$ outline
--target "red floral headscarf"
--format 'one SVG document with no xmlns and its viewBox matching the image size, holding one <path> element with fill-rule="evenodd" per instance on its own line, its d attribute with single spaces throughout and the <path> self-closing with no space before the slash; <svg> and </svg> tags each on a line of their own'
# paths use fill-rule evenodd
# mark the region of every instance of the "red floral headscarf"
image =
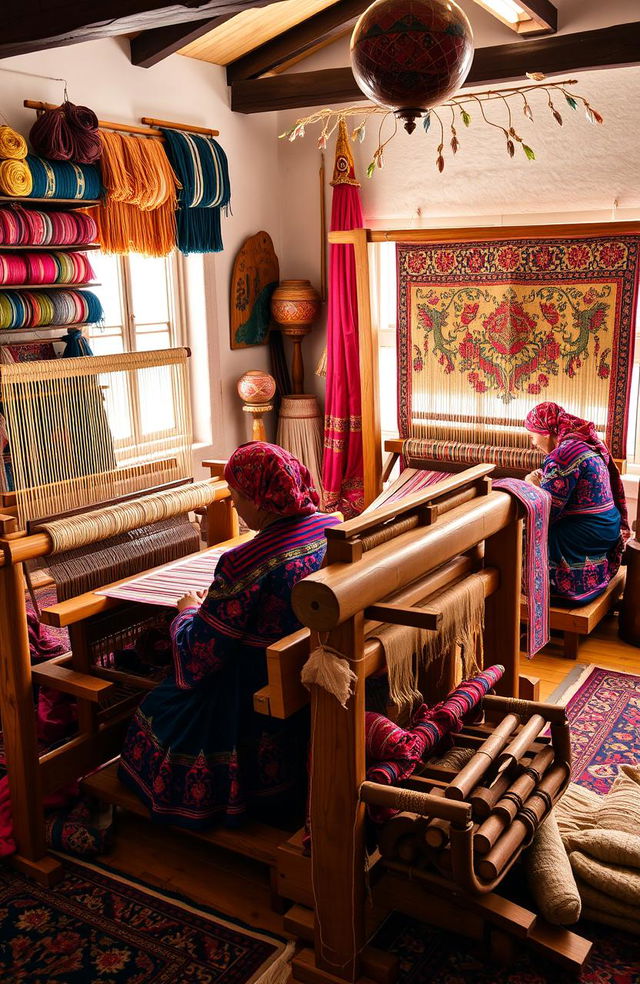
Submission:
<svg viewBox="0 0 640 984">
<path fill-rule="evenodd" d="M 594 449 L 603 459 L 608 468 L 614 501 L 621 514 L 621 529 L 623 540 L 628 539 L 630 532 L 624 487 L 618 468 L 611 456 L 609 449 L 598 436 L 593 423 L 578 417 L 566 411 L 555 402 L 543 402 L 534 407 L 525 418 L 524 427 L 531 432 L 556 436 L 558 445 L 568 440 L 580 441 Z"/>
<path fill-rule="evenodd" d="M 263 442 L 251 442 L 239 447 L 230 457 L 225 467 L 224 477 L 228 484 L 248 498 L 258 507 L 278 516 L 285 517 L 309 515 L 317 511 L 319 497 L 308 469 L 292 455 L 281 447 Z"/>
</svg>

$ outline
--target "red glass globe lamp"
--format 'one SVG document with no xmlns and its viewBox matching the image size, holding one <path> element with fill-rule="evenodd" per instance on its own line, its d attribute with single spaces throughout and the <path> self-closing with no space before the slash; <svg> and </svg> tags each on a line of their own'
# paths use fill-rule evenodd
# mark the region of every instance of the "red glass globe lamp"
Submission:
<svg viewBox="0 0 640 984">
<path fill-rule="evenodd" d="M 404 121 L 405 128 L 410 134 L 415 128 L 415 121 L 430 109 L 445 102 L 460 89 L 468 74 L 473 60 L 473 36 L 468 17 L 453 0 L 376 0 L 360 17 L 354 29 L 350 48 L 352 69 L 357 85 L 371 101 L 394 112 L 396 116 Z"/>
</svg>

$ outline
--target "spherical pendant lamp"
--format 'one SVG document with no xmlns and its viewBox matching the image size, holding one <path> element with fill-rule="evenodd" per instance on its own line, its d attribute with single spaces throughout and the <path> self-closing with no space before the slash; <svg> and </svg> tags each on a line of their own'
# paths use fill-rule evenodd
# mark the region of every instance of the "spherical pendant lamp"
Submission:
<svg viewBox="0 0 640 984">
<path fill-rule="evenodd" d="M 452 0 L 376 0 L 360 17 L 354 29 L 350 48 L 352 69 L 357 85 L 371 101 L 394 112 L 403 122 L 409 134 L 415 129 L 415 120 L 431 108 L 445 102 L 460 88 L 467 76 L 473 60 L 473 38 L 470 23 L 462 9 Z"/>
</svg>

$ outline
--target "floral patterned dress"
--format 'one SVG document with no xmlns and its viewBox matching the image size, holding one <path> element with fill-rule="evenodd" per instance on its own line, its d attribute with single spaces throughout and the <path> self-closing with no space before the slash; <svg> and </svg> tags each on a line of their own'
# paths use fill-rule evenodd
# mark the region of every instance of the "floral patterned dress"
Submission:
<svg viewBox="0 0 640 984">
<path fill-rule="evenodd" d="M 552 496 L 549 533 L 549 554 L 551 593 L 557 598 L 586 603 L 602 593 L 619 568 L 622 553 L 621 514 L 614 501 L 608 469 L 603 457 L 590 445 L 578 440 L 565 440 L 544 459 L 541 486 Z"/>
<path fill-rule="evenodd" d="M 291 607 L 291 591 L 297 581 L 320 568 L 326 548 L 325 527 L 336 525 L 340 519 L 316 512 L 310 515 L 280 518 L 251 540 L 225 553 L 220 560 L 208 595 L 200 608 L 186 608 L 172 621 L 173 673 L 143 700 L 129 727 L 120 762 L 119 776 L 148 806 L 154 819 L 196 829 L 207 827 L 220 817 L 229 825 L 239 824 L 250 806 L 270 798 L 283 800 L 305 773 L 307 719 L 304 713 L 282 722 L 253 712 L 253 694 L 267 683 L 265 647 L 301 627 Z"/>
</svg>

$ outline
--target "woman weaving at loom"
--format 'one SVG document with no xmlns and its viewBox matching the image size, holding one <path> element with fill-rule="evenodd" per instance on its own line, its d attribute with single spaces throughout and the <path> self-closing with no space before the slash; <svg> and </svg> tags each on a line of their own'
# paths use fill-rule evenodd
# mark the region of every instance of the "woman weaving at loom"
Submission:
<svg viewBox="0 0 640 984">
<path fill-rule="evenodd" d="M 630 534 L 624 490 L 619 472 L 606 446 L 598 437 L 593 424 L 569 413 L 553 402 L 543 402 L 530 411 L 525 420 L 525 427 L 532 435 L 532 443 L 546 455 L 541 469 L 528 475 L 525 480 L 551 493 L 551 505 L 549 536 L 549 556 L 551 591 L 558 598 L 584 604 L 602 593 L 619 568 L 624 544 Z"/>
<path fill-rule="evenodd" d="M 250 528 L 258 530 L 257 537 L 221 555 L 208 593 L 185 595 L 178 603 L 179 613 L 171 625 L 174 673 L 143 700 L 130 726 L 121 757 L 120 776 L 150 808 L 153 818 L 193 828 L 204 828 L 223 815 L 229 826 L 241 821 L 251 803 L 264 802 L 287 818 L 287 796 L 304 773 L 306 744 L 304 739 L 305 719 L 274 723 L 253 711 L 252 694 L 267 683 L 265 650 L 268 645 L 301 627 L 291 608 L 290 597 L 295 582 L 320 568 L 326 548 L 324 529 L 340 521 L 317 511 L 318 500 L 308 470 L 282 448 L 255 441 L 234 451 L 223 473 L 239 513 Z"/>
</svg>

